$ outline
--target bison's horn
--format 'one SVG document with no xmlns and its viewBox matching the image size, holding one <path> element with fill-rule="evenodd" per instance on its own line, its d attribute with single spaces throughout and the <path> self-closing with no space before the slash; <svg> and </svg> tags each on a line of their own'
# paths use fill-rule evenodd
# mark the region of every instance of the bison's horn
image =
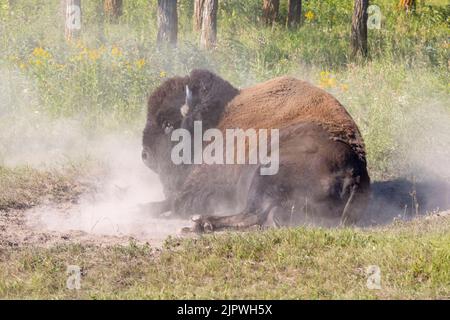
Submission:
<svg viewBox="0 0 450 320">
<path fill-rule="evenodd" d="M 189 111 L 190 106 L 192 102 L 192 92 L 189 88 L 187 84 L 186 86 L 186 99 L 185 103 L 181 108 L 181 110 L 180 110 L 183 117 L 186 117 Z"/>
<path fill-rule="evenodd" d="M 192 92 L 189 87 L 190 86 L 186 85 L 186 103 L 189 107 L 192 101 Z"/>
</svg>

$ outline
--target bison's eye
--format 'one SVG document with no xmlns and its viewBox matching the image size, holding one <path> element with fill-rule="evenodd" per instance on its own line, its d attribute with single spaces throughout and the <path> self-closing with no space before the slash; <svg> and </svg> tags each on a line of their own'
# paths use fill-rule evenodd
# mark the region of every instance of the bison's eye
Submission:
<svg viewBox="0 0 450 320">
<path fill-rule="evenodd" d="M 163 120 L 162 128 L 164 131 L 164 132 L 166 135 L 171 133 L 173 131 L 174 127 L 174 125 L 170 122 L 166 120 L 164 122 Z"/>
</svg>

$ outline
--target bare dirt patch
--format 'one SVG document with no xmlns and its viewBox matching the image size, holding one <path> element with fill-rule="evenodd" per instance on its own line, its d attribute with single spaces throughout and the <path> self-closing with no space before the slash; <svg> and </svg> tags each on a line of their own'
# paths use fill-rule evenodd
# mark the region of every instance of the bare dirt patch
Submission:
<svg viewBox="0 0 450 320">
<path fill-rule="evenodd" d="M 79 219 L 73 214 L 81 210 L 76 206 L 67 202 L 67 204 L 41 207 L 37 207 L 29 210 L 14 210 L 0 213 L 0 247 L 17 247 L 30 246 L 49 247 L 60 244 L 75 244 L 108 246 L 117 245 L 128 245 L 131 241 L 142 244 L 147 243 L 154 247 L 160 247 L 169 235 L 174 237 L 181 236 L 180 229 L 189 224 L 189 221 L 181 220 L 170 220 L 154 219 L 142 217 L 129 225 L 120 225 L 118 221 L 111 220 L 107 218 L 98 221 L 92 220 L 92 224 L 87 224 Z"/>
<path fill-rule="evenodd" d="M 78 243 L 87 244 L 107 244 L 111 245 L 129 242 L 129 237 L 107 236 L 101 236 L 81 231 L 77 231 L 73 230 L 65 232 L 53 231 L 30 226 L 27 221 L 27 211 L 17 210 L 13 210 L 8 212 L 2 212 L 0 215 L 0 246 L 9 247 L 37 246 L 48 247 L 58 244 Z"/>
<path fill-rule="evenodd" d="M 181 236 L 181 228 L 190 225 L 189 220 L 173 219 L 154 219 L 139 209 L 139 204 L 147 202 L 144 195 L 152 193 L 142 192 L 142 188 L 147 191 L 142 185 L 138 185 L 139 193 L 134 187 L 126 188 L 109 182 L 99 187 L 100 191 L 91 191 L 65 202 L 43 201 L 35 207 L 22 209 L 9 208 L 0 212 L 0 246 L 16 247 L 21 246 L 42 246 L 47 247 L 58 244 L 72 244 L 76 243 L 102 245 L 115 245 L 128 244 L 132 241 L 139 243 L 147 243 L 153 246 L 160 247 L 168 236 Z"/>
<path fill-rule="evenodd" d="M 192 223 L 188 220 L 163 218 L 157 219 L 148 216 L 130 205 L 130 199 L 120 197 L 113 201 L 107 197 L 102 200 L 96 199 L 96 195 L 88 194 L 78 201 L 70 201 L 62 203 L 49 203 L 24 210 L 15 209 L 7 211 L 0 211 L 0 247 L 25 247 L 29 246 L 50 247 L 60 244 L 78 244 L 104 246 L 127 245 L 131 242 L 142 244 L 149 244 L 153 247 L 161 247 L 168 237 L 187 237 L 180 230 Z M 403 202 L 397 197 L 388 203 L 384 197 L 381 201 L 380 195 L 375 193 L 373 202 L 369 207 L 372 211 L 369 216 L 370 221 L 365 221 L 366 228 L 370 228 L 400 220 L 424 219 L 428 220 L 443 219 L 450 217 L 450 210 L 429 212 L 425 214 L 415 215 L 410 211 L 400 210 Z"/>
<path fill-rule="evenodd" d="M 141 147 L 138 139 L 128 139 L 114 135 L 98 139 L 85 145 L 85 152 L 80 152 L 82 156 L 90 159 L 85 163 L 81 161 L 72 162 L 58 170 L 42 168 L 37 165 L 33 167 L 29 164 L 19 162 L 17 166 L 7 167 L 0 167 L 0 244 L 10 246 L 49 246 L 62 243 L 75 243 L 107 245 L 128 244 L 131 240 L 141 243 L 149 243 L 154 246 L 160 246 L 169 235 L 177 236 L 182 227 L 190 225 L 189 221 L 170 219 L 153 219 L 138 209 L 140 204 L 159 200 L 163 197 L 161 185 L 157 176 L 145 167 L 140 158 Z M 25 159 L 32 157 L 27 150 Z M 43 146 L 42 155 L 49 149 Z M 44 157 L 45 163 L 54 163 Z"/>
</svg>

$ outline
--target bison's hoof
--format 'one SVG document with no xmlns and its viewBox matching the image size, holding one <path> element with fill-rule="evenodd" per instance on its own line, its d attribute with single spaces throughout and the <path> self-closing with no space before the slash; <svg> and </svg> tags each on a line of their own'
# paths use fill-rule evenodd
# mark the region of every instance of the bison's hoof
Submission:
<svg viewBox="0 0 450 320">
<path fill-rule="evenodd" d="M 213 225 L 209 222 L 207 222 L 207 221 L 203 223 L 203 231 L 206 233 L 210 233 L 214 231 Z"/>
<path fill-rule="evenodd" d="M 180 231 L 181 233 L 182 234 L 189 234 L 193 232 L 193 229 L 189 227 L 183 227 L 183 229 L 182 227 Z"/>
<path fill-rule="evenodd" d="M 191 219 L 194 223 L 194 225 L 192 229 L 193 232 L 200 233 L 209 233 L 214 231 L 214 228 L 211 222 L 208 221 L 208 219 L 200 215 L 196 215 L 191 218 Z"/>
</svg>

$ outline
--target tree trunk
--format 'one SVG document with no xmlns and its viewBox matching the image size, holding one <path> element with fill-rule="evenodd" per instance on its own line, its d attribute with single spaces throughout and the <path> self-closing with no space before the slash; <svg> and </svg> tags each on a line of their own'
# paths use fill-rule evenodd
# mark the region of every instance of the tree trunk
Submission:
<svg viewBox="0 0 450 320">
<path fill-rule="evenodd" d="M 294 28 L 301 24 L 302 10 L 302 0 L 289 0 L 288 4 L 288 8 L 287 27 L 290 28 Z"/>
<path fill-rule="evenodd" d="M 399 4 L 399 8 L 407 12 L 410 12 L 414 10 L 416 5 L 416 1 L 414 0 L 400 0 Z"/>
<path fill-rule="evenodd" d="M 278 15 L 279 11 L 279 7 L 280 1 L 278 0 L 264 0 L 263 3 L 263 22 L 267 25 L 273 25 Z"/>
<path fill-rule="evenodd" d="M 367 24 L 368 16 L 367 11 L 369 3 L 369 0 L 355 0 L 354 5 L 354 9 L 352 21 L 351 34 L 351 51 L 353 57 L 360 55 L 366 57 L 368 53 L 367 42 Z"/>
<path fill-rule="evenodd" d="M 107 20 L 111 22 L 116 23 L 123 12 L 123 0 L 104 0 L 103 5 L 104 13 Z"/>
<path fill-rule="evenodd" d="M 202 16 L 203 8 L 205 1 L 206 0 L 194 0 L 194 31 L 197 32 L 201 31 L 202 25 Z"/>
<path fill-rule="evenodd" d="M 205 49 L 211 49 L 215 47 L 217 38 L 217 20 L 218 4 L 218 0 L 204 0 L 204 3 L 202 11 L 202 24 L 201 33 L 200 46 Z"/>
<path fill-rule="evenodd" d="M 65 28 L 65 36 L 68 41 L 72 40 L 79 37 L 81 33 L 82 21 L 81 0 L 62 0 L 61 4 L 62 6 L 64 16 Z"/>
<path fill-rule="evenodd" d="M 177 0 L 158 0 L 158 9 L 157 18 L 158 26 L 157 43 L 160 44 L 164 43 L 168 43 L 172 45 L 176 45 L 177 41 L 178 27 L 177 2 Z"/>
</svg>

